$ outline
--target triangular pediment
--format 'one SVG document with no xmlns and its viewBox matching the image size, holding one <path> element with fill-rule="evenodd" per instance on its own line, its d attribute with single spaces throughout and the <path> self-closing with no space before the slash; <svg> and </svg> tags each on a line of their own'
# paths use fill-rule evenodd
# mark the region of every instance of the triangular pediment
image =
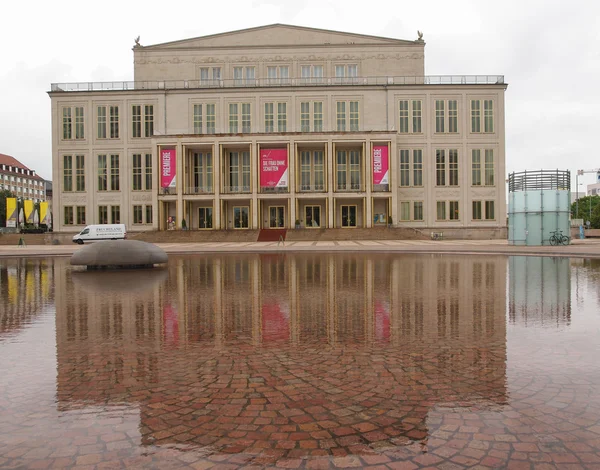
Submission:
<svg viewBox="0 0 600 470">
<path fill-rule="evenodd" d="M 208 48 L 253 47 L 311 46 L 360 44 L 365 45 L 406 45 L 415 44 L 415 41 L 410 41 L 358 34 L 312 28 L 281 24 L 264 26 L 182 40 L 142 47 L 147 50 L 198 49 Z"/>
</svg>

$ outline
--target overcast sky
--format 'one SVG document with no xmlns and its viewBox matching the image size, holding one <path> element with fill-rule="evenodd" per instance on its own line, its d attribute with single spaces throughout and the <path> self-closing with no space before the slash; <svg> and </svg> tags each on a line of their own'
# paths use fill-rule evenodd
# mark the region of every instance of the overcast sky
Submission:
<svg viewBox="0 0 600 470">
<path fill-rule="evenodd" d="M 275 23 L 282 23 L 412 40 L 417 39 L 417 29 L 424 33 L 426 75 L 502 74 L 509 85 L 506 94 L 506 156 L 508 172 L 528 169 L 555 168 L 575 170 L 600 167 L 600 157 L 594 151 L 600 130 L 600 2 L 593 0 L 507 0 L 500 2 L 458 0 L 400 1 L 370 0 L 239 0 L 218 1 L 146 0 L 137 2 L 105 0 L 100 2 L 35 0 L 27 2 L 1 2 L 3 22 L 0 33 L 0 153 L 12 155 L 47 179 L 51 178 L 50 98 L 46 94 L 53 82 L 133 80 L 133 40 L 140 34 L 142 46 Z M 595 182 L 594 174 L 579 179 L 587 184 Z"/>
</svg>

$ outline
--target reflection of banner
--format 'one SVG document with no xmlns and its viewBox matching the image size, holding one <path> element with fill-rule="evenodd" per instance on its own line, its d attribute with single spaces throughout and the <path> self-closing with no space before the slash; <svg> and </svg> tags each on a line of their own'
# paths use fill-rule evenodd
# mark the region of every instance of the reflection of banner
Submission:
<svg viewBox="0 0 600 470">
<path fill-rule="evenodd" d="M 269 298 L 262 306 L 262 334 L 264 342 L 279 340 L 285 340 L 289 339 L 289 319 L 290 317 L 288 308 L 281 305 L 281 302 L 275 298 Z"/>
<path fill-rule="evenodd" d="M 9 304 L 16 305 L 17 300 L 18 296 L 18 281 L 17 277 L 16 270 L 9 269 L 7 272 L 7 284 L 8 298 Z"/>
<path fill-rule="evenodd" d="M 261 149 L 260 154 L 260 183 L 261 187 L 288 187 L 288 163 L 287 148 L 281 148 L 279 149 Z"/>
<path fill-rule="evenodd" d="M 389 168 L 388 149 L 387 145 L 383 146 L 373 146 L 373 184 L 376 185 L 385 184 L 389 184 Z"/>
<path fill-rule="evenodd" d="M 376 339 L 381 340 L 389 340 L 390 336 L 390 310 L 388 302 L 384 301 L 375 301 L 375 335 Z"/>
<path fill-rule="evenodd" d="M 28 223 L 33 223 L 33 211 L 34 205 L 33 200 L 24 200 L 24 206 L 25 222 Z"/>
<path fill-rule="evenodd" d="M 16 227 L 17 221 L 17 202 L 16 198 L 6 198 L 6 227 Z"/>
<path fill-rule="evenodd" d="M 48 219 L 47 221 L 48 215 L 48 203 L 46 202 L 40 202 L 40 224 L 48 224 Z"/>
<path fill-rule="evenodd" d="M 178 333 L 179 335 L 178 326 L 178 317 L 177 312 L 169 302 L 164 305 L 163 316 L 163 329 L 164 339 L 165 343 L 172 345 L 177 345 L 178 341 Z"/>
<path fill-rule="evenodd" d="M 176 185 L 176 149 L 166 149 L 162 148 L 161 151 L 161 188 L 174 188 Z"/>
</svg>

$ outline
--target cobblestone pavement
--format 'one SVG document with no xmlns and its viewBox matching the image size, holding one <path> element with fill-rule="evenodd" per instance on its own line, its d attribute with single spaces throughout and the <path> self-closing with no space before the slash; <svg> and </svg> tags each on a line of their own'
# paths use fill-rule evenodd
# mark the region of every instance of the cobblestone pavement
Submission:
<svg viewBox="0 0 600 470">
<path fill-rule="evenodd" d="M 600 469 L 600 367 L 597 360 L 600 335 L 600 261 L 493 256 L 433 256 L 377 254 L 249 254 L 172 257 L 166 270 L 144 271 L 145 290 L 130 288 L 141 273 L 77 272 L 64 258 L 0 260 L 0 272 L 6 301 L 0 310 L 0 468 L 155 468 L 224 469 L 253 468 L 492 469 Z"/>
</svg>

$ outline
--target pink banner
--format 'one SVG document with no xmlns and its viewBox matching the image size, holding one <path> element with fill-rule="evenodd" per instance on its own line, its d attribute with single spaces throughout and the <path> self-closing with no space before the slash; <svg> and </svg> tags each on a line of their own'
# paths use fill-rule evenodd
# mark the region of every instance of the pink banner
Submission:
<svg viewBox="0 0 600 470">
<path fill-rule="evenodd" d="M 389 341 L 390 337 L 390 310 L 389 303 L 385 301 L 379 301 L 375 300 L 375 335 L 377 340 Z"/>
<path fill-rule="evenodd" d="M 176 149 L 161 149 L 161 188 L 174 188 L 176 185 Z"/>
<path fill-rule="evenodd" d="M 288 157 L 286 148 L 281 148 L 279 149 L 261 149 L 260 154 L 260 183 L 261 187 L 288 187 Z"/>
<path fill-rule="evenodd" d="M 383 146 L 373 146 L 373 184 L 378 185 L 389 184 L 389 169 L 388 146 L 387 145 Z"/>
<path fill-rule="evenodd" d="M 169 346 L 177 346 L 179 338 L 178 317 L 177 312 L 170 303 L 166 303 L 163 308 L 163 334 L 165 343 Z"/>
</svg>

